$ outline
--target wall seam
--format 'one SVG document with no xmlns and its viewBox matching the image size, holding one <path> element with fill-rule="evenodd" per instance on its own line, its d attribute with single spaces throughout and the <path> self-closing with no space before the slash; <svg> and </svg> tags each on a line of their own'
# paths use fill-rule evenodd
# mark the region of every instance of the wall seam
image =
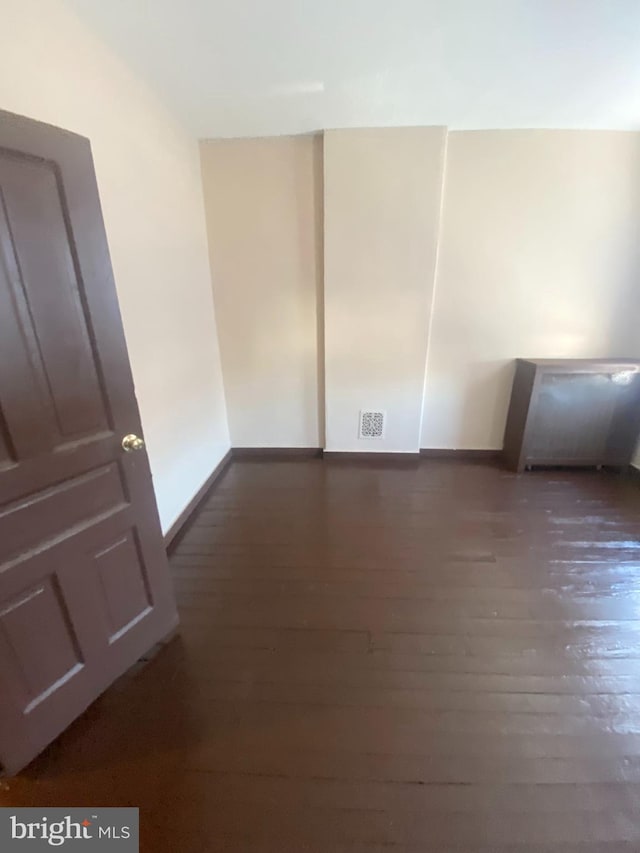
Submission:
<svg viewBox="0 0 640 853">
<path fill-rule="evenodd" d="M 442 174 L 436 242 L 436 246 L 433 269 L 433 281 L 432 294 L 427 329 L 427 344 L 425 358 L 424 376 L 421 411 L 419 423 L 418 448 L 421 449 L 425 410 L 428 371 L 432 340 L 432 336 L 438 281 L 440 254 L 442 239 L 443 221 L 445 201 L 445 186 L 447 177 L 449 129 L 445 127 L 445 132 L 441 155 L 442 163 Z"/>
</svg>

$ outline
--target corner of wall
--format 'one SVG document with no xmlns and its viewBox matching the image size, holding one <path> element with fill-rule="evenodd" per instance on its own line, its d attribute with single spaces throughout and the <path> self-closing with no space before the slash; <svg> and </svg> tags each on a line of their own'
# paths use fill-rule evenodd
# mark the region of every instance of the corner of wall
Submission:
<svg viewBox="0 0 640 853">
<path fill-rule="evenodd" d="M 431 341 L 438 286 L 438 275 L 445 200 L 449 129 L 444 127 L 442 143 L 440 167 L 441 177 L 438 213 L 436 247 L 433 267 L 430 273 L 432 282 L 432 292 L 428 319 L 426 353 L 425 357 L 421 411 L 419 431 L 419 448 L 425 448 L 424 431 L 425 417 L 428 417 L 427 409 L 427 384 Z"/>
<path fill-rule="evenodd" d="M 198 158 L 200 181 L 200 195 L 202 214 L 205 231 L 205 240 L 207 247 L 209 286 L 215 333 L 214 349 L 215 367 L 219 373 L 222 392 L 223 414 L 226 427 L 227 450 L 231 448 L 231 433 L 229 419 L 229 409 L 228 394 L 222 362 L 220 339 L 219 319 L 214 292 L 214 261 L 211 244 L 208 233 L 208 215 L 206 201 L 206 195 L 205 178 L 203 164 L 203 150 L 209 141 L 205 139 L 201 139 L 196 141 L 198 146 Z"/>
<path fill-rule="evenodd" d="M 317 133 L 274 137 L 203 140 L 199 144 L 212 292 L 219 335 L 224 388 L 231 444 L 245 447 L 302 447 L 323 445 L 324 426 L 322 288 L 323 235 L 322 222 L 323 181 L 322 138 Z"/>
</svg>

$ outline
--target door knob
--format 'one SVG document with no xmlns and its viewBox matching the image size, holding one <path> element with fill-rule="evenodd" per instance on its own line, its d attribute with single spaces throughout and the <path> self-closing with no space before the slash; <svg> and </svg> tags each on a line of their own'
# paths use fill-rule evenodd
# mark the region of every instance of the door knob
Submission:
<svg viewBox="0 0 640 853">
<path fill-rule="evenodd" d="M 127 434 L 122 440 L 122 448 L 127 452 L 138 451 L 144 449 L 145 443 L 143 439 L 133 434 Z"/>
</svg>

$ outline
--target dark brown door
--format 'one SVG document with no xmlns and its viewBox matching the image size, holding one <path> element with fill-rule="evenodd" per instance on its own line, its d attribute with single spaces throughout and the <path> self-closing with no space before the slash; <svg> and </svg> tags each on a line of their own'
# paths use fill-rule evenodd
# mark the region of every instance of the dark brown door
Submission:
<svg viewBox="0 0 640 853">
<path fill-rule="evenodd" d="M 176 624 L 177 618 L 145 449 L 125 453 L 121 441 L 126 434 L 142 434 L 114 285 L 89 143 L 85 138 L 0 111 L 0 764 L 9 774 L 23 767 L 93 701 L 105 688 Z"/>
</svg>

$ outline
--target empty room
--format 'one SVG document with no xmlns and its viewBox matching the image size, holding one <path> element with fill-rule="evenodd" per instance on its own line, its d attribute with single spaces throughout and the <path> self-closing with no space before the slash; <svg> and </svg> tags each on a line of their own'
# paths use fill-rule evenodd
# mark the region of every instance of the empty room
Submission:
<svg viewBox="0 0 640 853">
<path fill-rule="evenodd" d="M 0 0 L 0 851 L 63 849 L 171 853 L 638 853 L 640 845 L 640 6 L 639 0 L 155 0 Z"/>
</svg>

